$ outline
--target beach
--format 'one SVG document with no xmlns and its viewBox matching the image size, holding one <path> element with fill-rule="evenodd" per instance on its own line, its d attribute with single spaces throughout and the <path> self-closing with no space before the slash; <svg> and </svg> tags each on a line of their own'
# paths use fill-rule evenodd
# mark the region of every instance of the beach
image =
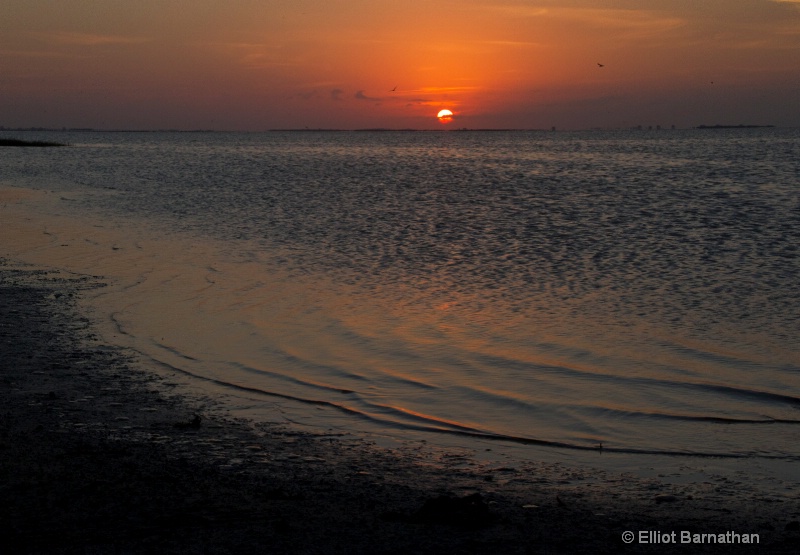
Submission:
<svg viewBox="0 0 800 555">
<path fill-rule="evenodd" d="M 0 536 L 4 553 L 568 553 L 583 551 L 598 553 L 795 553 L 800 547 L 800 505 L 795 494 L 779 495 L 750 486 L 745 473 L 709 476 L 699 481 L 664 475 L 645 477 L 541 460 L 506 457 L 502 441 L 480 449 L 417 439 L 388 441 L 361 433 L 311 431 L 285 422 L 251 422 L 233 417 L 213 399 L 193 395 L 180 376 L 104 339 L 92 314 L 81 311 L 80 298 L 107 285 L 101 276 L 82 275 L 18 260 L 0 251 L 0 382 L 3 398 L 0 423 L 1 482 Z M 633 532 L 634 542 L 625 544 L 624 532 Z"/>
<path fill-rule="evenodd" d="M 0 555 L 316 555 L 800 554 L 800 83 L 800 0 L 624 1 L 228 2 L 42 2 L 2 0 L 0 15 Z"/>
</svg>

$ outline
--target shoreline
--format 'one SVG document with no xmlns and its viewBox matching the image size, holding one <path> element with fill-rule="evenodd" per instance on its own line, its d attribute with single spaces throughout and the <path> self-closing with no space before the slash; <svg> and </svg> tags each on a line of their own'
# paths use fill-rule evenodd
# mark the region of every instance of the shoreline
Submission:
<svg viewBox="0 0 800 555">
<path fill-rule="evenodd" d="M 3 507 L 0 511 L 0 542 L 13 553 L 441 553 L 569 553 L 587 549 L 595 553 L 673 552 L 677 546 L 662 541 L 627 545 L 621 540 L 624 531 L 670 534 L 758 534 L 758 552 L 793 553 L 800 549 L 800 503 L 796 500 L 753 495 L 730 479 L 698 484 L 670 484 L 665 480 L 596 473 L 566 465 L 531 461 L 506 466 L 470 450 L 411 441 L 390 447 L 377 445 L 370 437 L 309 432 L 275 422 L 255 426 L 229 417 L 209 400 L 186 396 L 179 384 L 151 370 L 128 352 L 99 342 L 94 323 L 75 308 L 81 293 L 104 285 L 99 279 L 22 266 L 0 258 L 0 383 L 4 396 L 0 442 Z M 720 545 L 685 546 L 693 552 L 753 553 L 754 546 L 743 543 Z"/>
<path fill-rule="evenodd" d="M 421 438 L 436 436 L 436 442 L 515 444 L 521 456 L 584 463 L 607 470 L 637 474 L 640 465 L 652 466 L 667 474 L 691 467 L 690 473 L 707 476 L 744 470 L 758 474 L 761 489 L 782 492 L 784 483 L 800 481 L 795 462 L 796 414 L 791 379 L 783 380 L 784 388 L 768 387 L 784 407 L 730 405 L 703 411 L 703 400 L 718 401 L 713 394 L 685 405 L 680 396 L 652 407 L 615 398 L 616 392 L 608 389 L 582 408 L 580 386 L 569 392 L 566 407 L 554 406 L 528 383 L 523 409 L 541 413 L 530 420 L 503 409 L 502 400 L 514 406 L 513 383 L 499 382 L 484 406 L 490 410 L 474 419 L 469 406 L 448 394 L 449 387 L 462 385 L 455 360 L 471 347 L 456 330 L 453 351 L 445 353 L 447 379 L 436 382 L 439 371 L 417 366 L 410 357 L 400 359 L 384 339 L 396 339 L 398 330 L 409 335 L 411 349 L 425 348 L 425 332 L 407 325 L 416 321 L 435 334 L 449 326 L 446 320 L 468 322 L 469 312 L 417 305 L 411 319 L 391 302 L 339 304 L 342 299 L 360 299 L 360 286 L 344 287 L 322 273 L 311 276 L 277 261 L 290 254 L 279 249 L 230 248 L 228 242 L 204 236 L 200 242 L 191 233 L 173 232 L 156 220 L 155 227 L 93 209 L 94 195 L 114 194 L 80 189 L 58 190 L 12 187 L 0 190 L 0 202 L 7 225 L 6 255 L 30 263 L 80 274 L 101 274 L 110 286 L 86 294 L 82 309 L 98 316 L 101 333 L 110 344 L 136 350 L 157 372 L 181 372 L 199 393 L 221 399 L 240 416 L 255 421 L 278 419 L 326 429 L 334 425 L 343 430 Z M 620 362 L 648 368 L 649 364 L 625 337 L 599 337 L 577 319 L 566 320 L 567 342 L 548 331 L 538 332 L 529 352 L 519 352 L 536 364 L 579 364 L 584 351 L 620 356 Z M 694 348 L 713 357 L 719 345 L 666 335 L 667 346 L 661 346 L 658 336 L 644 346 L 658 366 L 701 362 Z M 708 377 L 713 383 L 744 384 L 745 393 L 762 391 L 744 370 L 723 362 Z M 758 364 L 793 364 L 790 351 L 771 351 L 767 342 L 756 355 Z M 420 392 L 412 376 L 440 388 L 430 404 L 414 401 Z M 316 373 L 310 369 L 333 362 L 333 355 L 347 360 L 347 367 Z M 766 338 L 740 334 L 721 349 L 758 342 Z M 629 420 L 624 411 L 606 419 L 603 410 L 633 406 L 635 418 Z M 381 386 L 369 391 L 378 378 L 391 380 L 385 400 L 372 394 L 384 391 Z M 579 427 L 570 427 L 568 411 L 585 409 L 591 414 L 578 414 Z M 478 372 L 491 377 L 493 361 L 478 360 Z M 754 419 L 742 426 L 729 426 L 728 414 Z M 526 347 L 525 331 L 505 329 L 515 334 L 515 348 Z M 700 414 L 721 415 L 701 423 L 683 417 Z M 483 392 L 471 389 L 465 398 L 483 403 Z M 411 409 L 411 416 L 402 411 L 383 412 L 383 404 Z M 377 350 L 355 338 L 372 338 L 375 326 Z M 552 359 L 552 343 L 569 349 Z M 625 379 L 609 362 L 603 371 Z M 713 373 L 729 369 L 733 374 L 718 380 Z M 548 429 L 551 410 L 559 430 Z M 570 318 L 568 305 L 556 315 Z M 477 327 L 474 338 L 483 342 L 483 332 Z M 671 396 L 676 389 L 668 386 L 664 393 Z M 496 347 L 482 350 L 492 356 Z M 82 207 L 86 217 L 75 217 Z"/>
</svg>

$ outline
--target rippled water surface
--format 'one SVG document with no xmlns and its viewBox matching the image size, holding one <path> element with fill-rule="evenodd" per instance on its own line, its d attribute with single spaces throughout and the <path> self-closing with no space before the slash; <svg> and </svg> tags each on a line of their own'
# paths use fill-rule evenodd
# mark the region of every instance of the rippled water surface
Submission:
<svg viewBox="0 0 800 555">
<path fill-rule="evenodd" d="M 98 192 L 75 201 L 76 208 L 156 229 L 165 242 L 172 233 L 225 246 L 212 255 L 201 249 L 187 257 L 204 272 L 206 287 L 184 290 L 179 307 L 184 318 L 216 322 L 214 329 L 171 333 L 135 324 L 135 310 L 127 318 L 154 358 L 168 351 L 193 374 L 246 390 L 250 402 L 274 394 L 323 403 L 385 426 L 495 436 L 587 448 L 800 458 L 800 134 L 796 130 L 738 129 L 643 132 L 310 132 L 249 134 L 197 133 L 81 134 L 56 136 L 73 144 L 72 148 L 4 155 L 9 179 L 20 185 Z M 153 269 L 130 294 L 171 283 Z"/>
</svg>

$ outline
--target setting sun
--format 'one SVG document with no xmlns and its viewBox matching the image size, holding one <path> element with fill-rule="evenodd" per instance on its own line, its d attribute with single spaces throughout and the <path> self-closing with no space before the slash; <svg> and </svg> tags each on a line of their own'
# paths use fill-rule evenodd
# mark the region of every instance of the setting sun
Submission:
<svg viewBox="0 0 800 555">
<path fill-rule="evenodd" d="M 450 123 L 453 118 L 453 112 L 447 109 L 443 109 L 438 112 L 437 116 L 438 120 L 442 123 Z"/>
</svg>

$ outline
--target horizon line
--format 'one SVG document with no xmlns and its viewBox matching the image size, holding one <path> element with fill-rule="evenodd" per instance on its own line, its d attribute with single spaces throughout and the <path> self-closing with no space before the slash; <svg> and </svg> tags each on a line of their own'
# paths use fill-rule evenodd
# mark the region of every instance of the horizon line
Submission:
<svg viewBox="0 0 800 555">
<path fill-rule="evenodd" d="M 794 126 L 778 126 L 770 124 L 717 124 L 711 125 L 702 124 L 693 126 L 685 127 L 653 125 L 639 125 L 623 127 L 608 127 L 568 128 L 560 129 L 555 126 L 548 128 L 469 128 L 465 127 L 442 129 L 394 128 L 379 127 L 375 128 L 311 128 L 307 127 L 299 128 L 273 128 L 262 130 L 190 129 L 169 128 L 153 129 L 103 128 L 81 127 L 44 127 L 40 126 L 22 127 L 6 127 L 0 126 L 0 132 L 92 132 L 115 133 L 244 133 L 299 132 L 419 132 L 423 133 L 460 132 L 569 132 L 584 131 L 669 131 L 673 130 L 714 129 L 795 128 Z"/>
</svg>

